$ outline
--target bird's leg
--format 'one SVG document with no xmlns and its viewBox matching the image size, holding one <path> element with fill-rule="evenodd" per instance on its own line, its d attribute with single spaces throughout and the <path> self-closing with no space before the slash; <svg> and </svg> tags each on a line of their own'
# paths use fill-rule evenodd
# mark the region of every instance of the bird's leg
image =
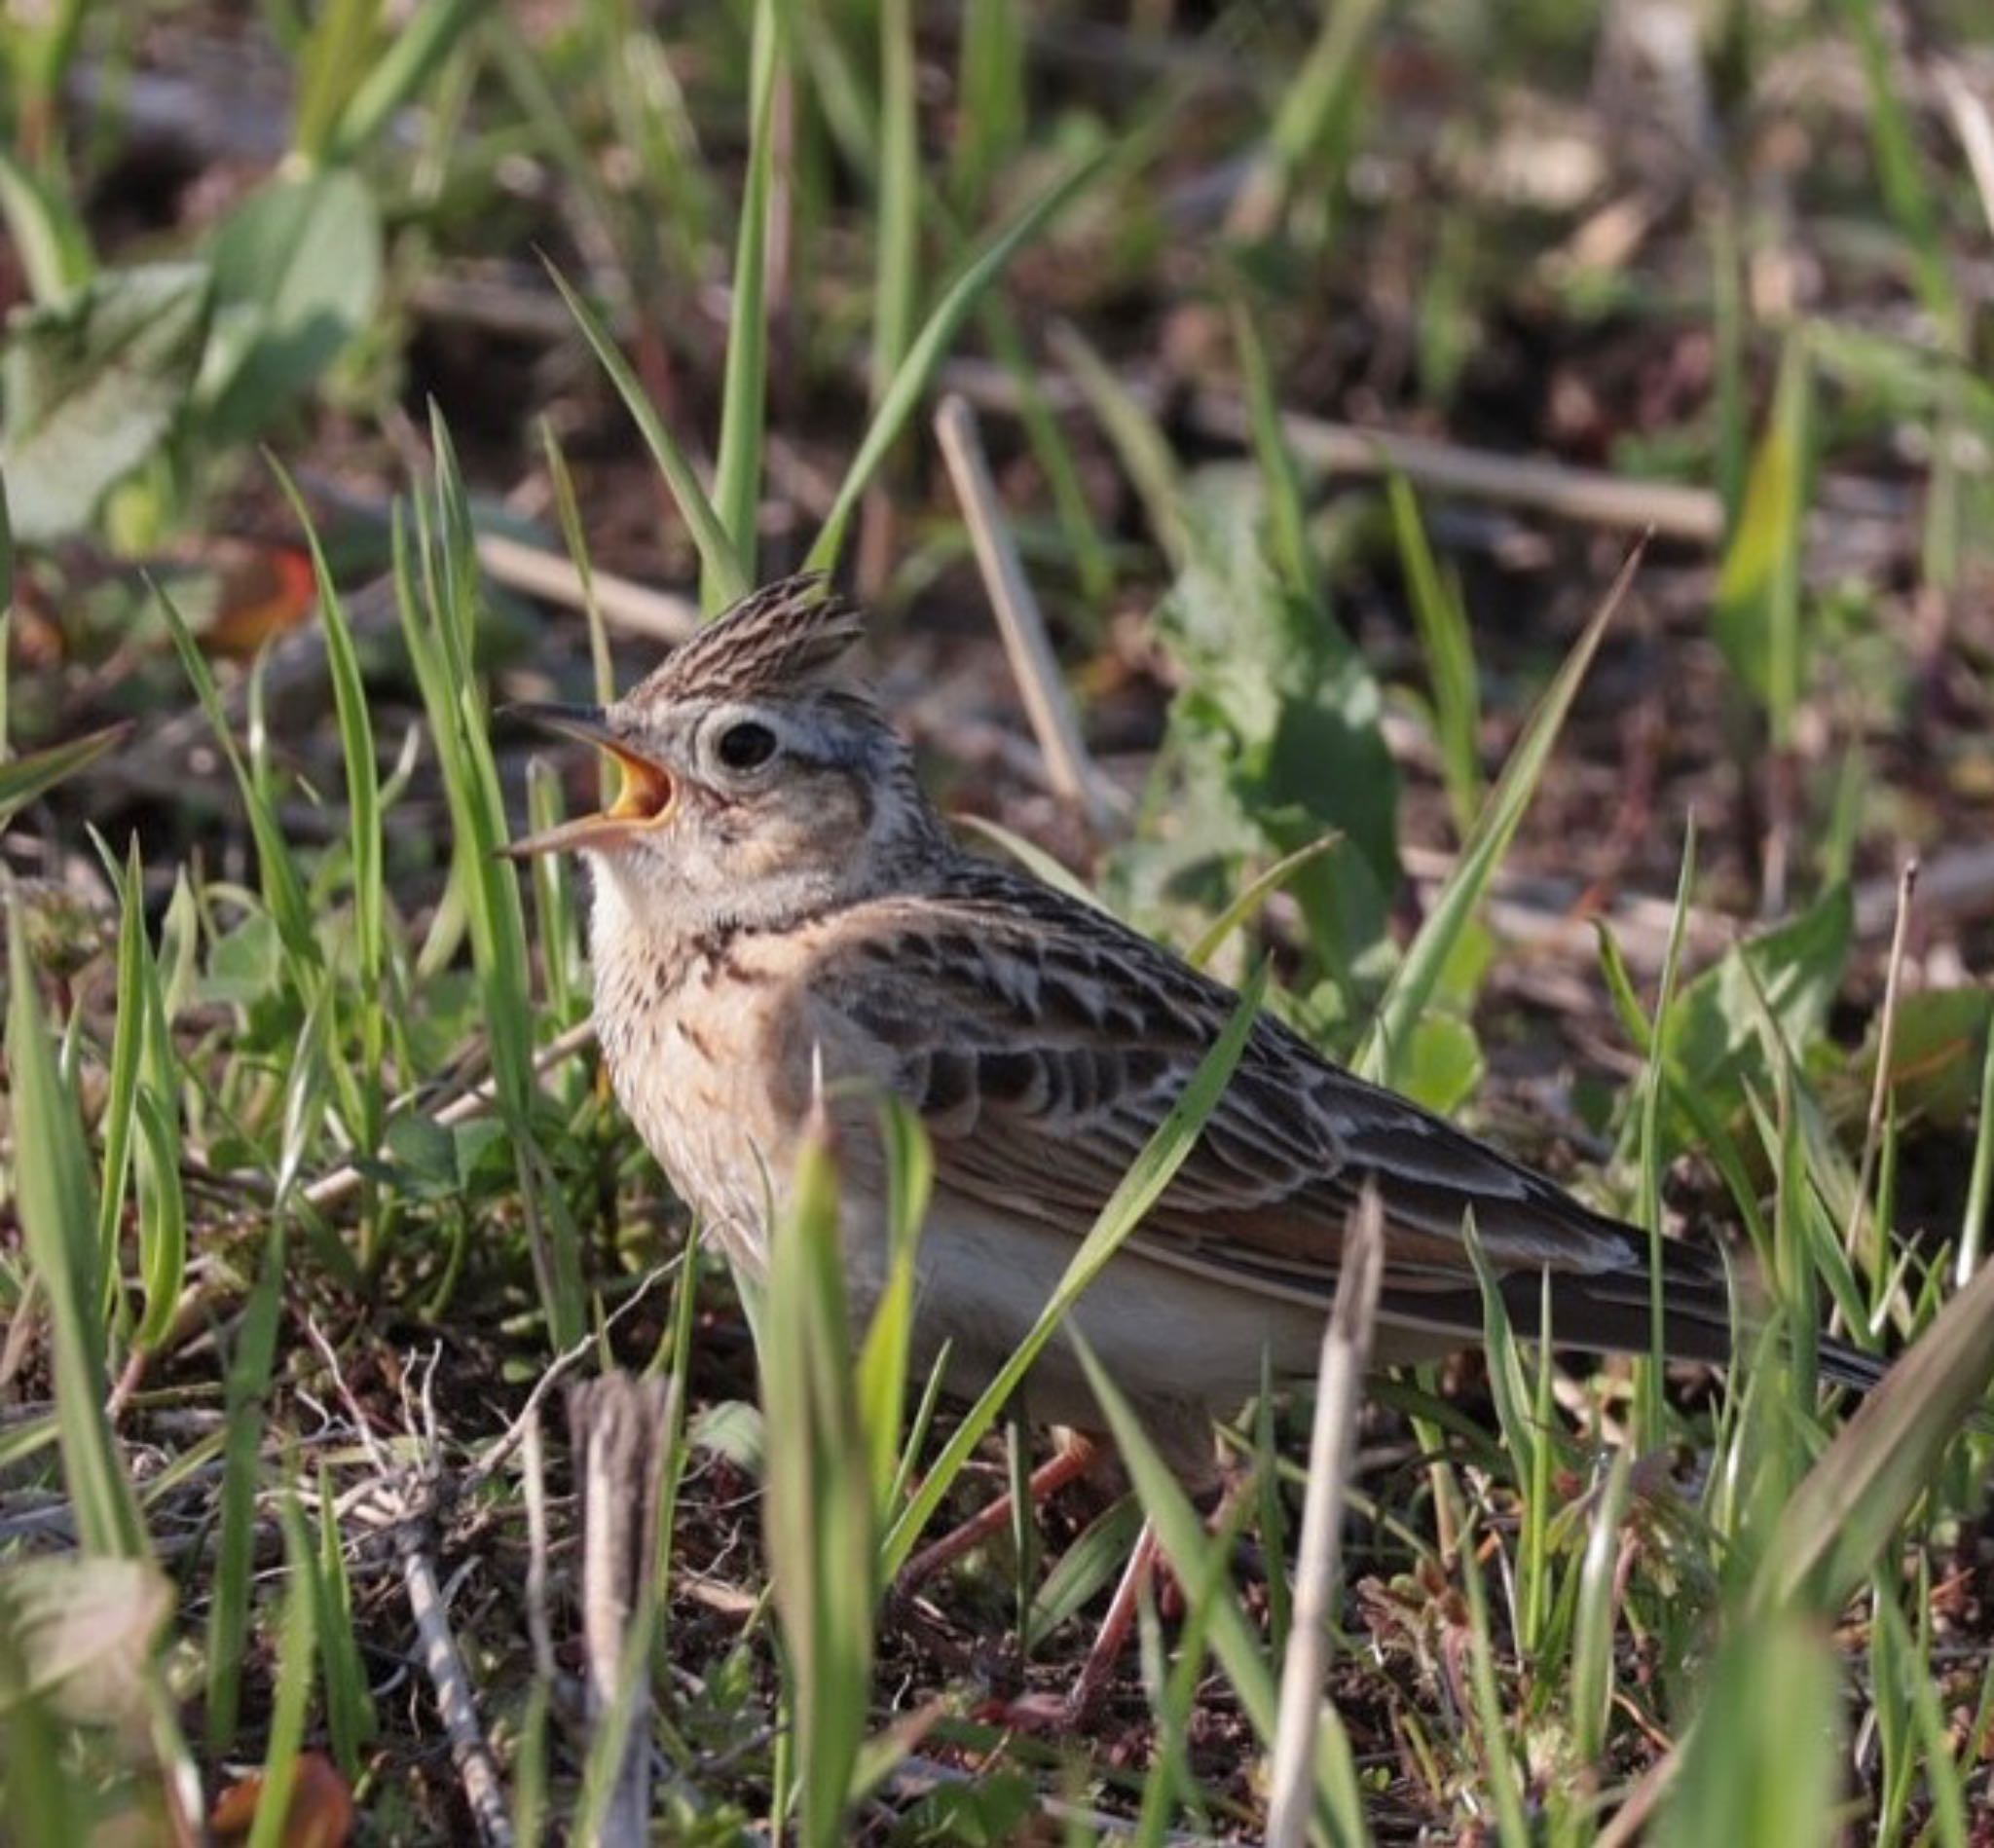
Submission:
<svg viewBox="0 0 1994 1848">
<path fill-rule="evenodd" d="M 1069 1691 L 1055 1702 L 1032 1694 L 1013 1703 L 1007 1711 L 1009 1721 L 1027 1726 L 1074 1726 L 1088 1720 L 1111 1682 L 1133 1627 L 1144 1586 L 1155 1580 L 1161 1606 L 1174 1605 L 1181 1615 L 1184 1592 L 1172 1567 L 1161 1554 L 1153 1523 L 1145 1521 L 1094 1639 Z M 1204 1522 L 1208 1532 L 1228 1532 L 1252 1482 L 1250 1473 L 1228 1470 Z"/>
<path fill-rule="evenodd" d="M 1063 1703 L 1063 1718 L 1073 1723 L 1089 1717 L 1110 1683 L 1135 1623 L 1140 1598 L 1159 1568 L 1159 1545 L 1153 1522 L 1145 1520 L 1093 1642 Z"/>
<path fill-rule="evenodd" d="M 1002 1531 L 1012 1519 L 1013 1497 L 1007 1492 L 914 1556 L 897 1576 L 896 1592 L 907 1594 Z M 1035 1508 L 1068 1484 L 1088 1473 L 1100 1459 L 1100 1447 L 1085 1435 L 1068 1431 L 1055 1455 L 1032 1473 L 1028 1486 L 1028 1499 Z"/>
</svg>

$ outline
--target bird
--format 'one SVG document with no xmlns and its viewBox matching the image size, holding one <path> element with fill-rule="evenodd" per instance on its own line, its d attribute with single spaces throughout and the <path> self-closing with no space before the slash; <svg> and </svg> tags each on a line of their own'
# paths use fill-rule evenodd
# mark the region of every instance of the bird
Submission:
<svg viewBox="0 0 1994 1848">
<path fill-rule="evenodd" d="M 1030 1328 L 1095 1217 L 1240 1005 L 1237 992 L 1093 905 L 960 844 L 918 782 L 913 756 L 852 663 L 864 617 L 820 576 L 799 573 L 754 592 L 675 647 L 647 677 L 609 705 L 515 707 L 525 719 L 606 752 L 623 781 L 612 804 L 512 844 L 513 855 L 578 850 L 593 875 L 589 936 L 597 1036 L 619 1102 L 704 1230 L 749 1276 L 761 1276 L 815 1111 L 829 1112 L 839 1156 L 843 1266 L 854 1318 L 868 1315 L 888 1277 L 887 1178 L 876 1098 L 892 1095 L 916 1112 L 932 1147 L 934 1189 L 918 1247 L 913 1363 L 966 1395 L 981 1390 Z M 1720 1256 L 1622 1223 L 1437 1115 L 1335 1064 L 1296 1031 L 1263 1011 L 1194 1147 L 1158 1201 L 1074 1308 L 1071 1317 L 1185 1486 L 1205 1494 L 1215 1483 L 1213 1425 L 1274 1381 L 1312 1379 L 1348 1223 L 1364 1189 L 1377 1191 L 1385 1251 L 1373 1351 L 1380 1365 L 1436 1358 L 1481 1340 L 1485 1306 L 1462 1224 L 1470 1218 L 1519 1332 L 1536 1335 L 1544 1303 L 1560 1345 L 1597 1350 L 1648 1351 L 1657 1262 L 1664 1345 L 1672 1357 L 1722 1363 L 1733 1353 L 1731 1291 Z M 1072 1347 L 1056 1340 L 1042 1349 L 1025 1386 L 1032 1420 L 1100 1436 L 1107 1426 Z M 1824 1368 L 1860 1386 L 1874 1381 L 1870 1358 L 1828 1343 Z"/>
</svg>

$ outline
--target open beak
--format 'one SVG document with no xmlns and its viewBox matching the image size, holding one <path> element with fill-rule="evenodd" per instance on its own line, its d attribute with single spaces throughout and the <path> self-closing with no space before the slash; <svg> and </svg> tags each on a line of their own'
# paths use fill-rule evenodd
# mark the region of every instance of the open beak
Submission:
<svg viewBox="0 0 1994 1848">
<path fill-rule="evenodd" d="M 498 849 L 506 857 L 522 860 L 544 853 L 611 846 L 669 815 L 677 790 L 669 770 L 631 750 L 611 733 L 605 714 L 600 707 L 522 703 L 503 708 L 504 715 L 519 717 L 546 730 L 592 745 L 616 762 L 622 786 L 612 805 L 600 812 L 581 816 Z"/>
</svg>

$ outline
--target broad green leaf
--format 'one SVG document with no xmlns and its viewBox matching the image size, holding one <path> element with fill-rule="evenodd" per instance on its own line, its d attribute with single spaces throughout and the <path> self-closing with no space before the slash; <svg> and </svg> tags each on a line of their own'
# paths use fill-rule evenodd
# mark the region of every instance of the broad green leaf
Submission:
<svg viewBox="0 0 1994 1848">
<path fill-rule="evenodd" d="M 1728 950 L 1718 962 L 1685 985 L 1670 1009 L 1665 1037 L 1672 1074 L 1706 1109 L 1726 1117 L 1742 1104 L 1748 1085 L 1766 1097 L 1774 1093 L 1784 1048 L 1803 1049 L 1822 1036 L 1845 970 L 1853 937 L 1853 903 L 1847 886 L 1835 887 L 1796 919 Z"/>
<path fill-rule="evenodd" d="M 287 405 L 310 388 L 375 313 L 383 275 L 383 233 L 371 188 L 351 170 L 275 179 L 243 202 L 218 228 L 212 250 L 213 324 L 199 386 L 206 426 L 216 438 L 240 438 L 265 430 Z"/>
<path fill-rule="evenodd" d="M 210 279 L 205 265 L 162 262 L 102 274 L 56 304 L 18 313 L 11 319 L 0 364 L 0 471 L 6 475 L 14 532 L 20 540 L 43 544 L 87 526 L 107 491 L 150 457 L 176 424 L 194 382 L 204 341 Z"/>
</svg>

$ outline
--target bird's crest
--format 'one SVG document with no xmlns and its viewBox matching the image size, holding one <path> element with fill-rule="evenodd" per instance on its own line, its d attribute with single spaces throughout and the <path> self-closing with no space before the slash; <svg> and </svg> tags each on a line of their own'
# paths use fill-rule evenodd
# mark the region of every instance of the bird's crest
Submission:
<svg viewBox="0 0 1994 1848">
<path fill-rule="evenodd" d="M 688 699 L 744 699 L 800 690 L 821 681 L 864 635 L 862 612 L 830 588 L 824 573 L 812 572 L 782 578 L 744 597 L 671 653 L 629 696 L 636 703 L 659 703 Z"/>
</svg>

